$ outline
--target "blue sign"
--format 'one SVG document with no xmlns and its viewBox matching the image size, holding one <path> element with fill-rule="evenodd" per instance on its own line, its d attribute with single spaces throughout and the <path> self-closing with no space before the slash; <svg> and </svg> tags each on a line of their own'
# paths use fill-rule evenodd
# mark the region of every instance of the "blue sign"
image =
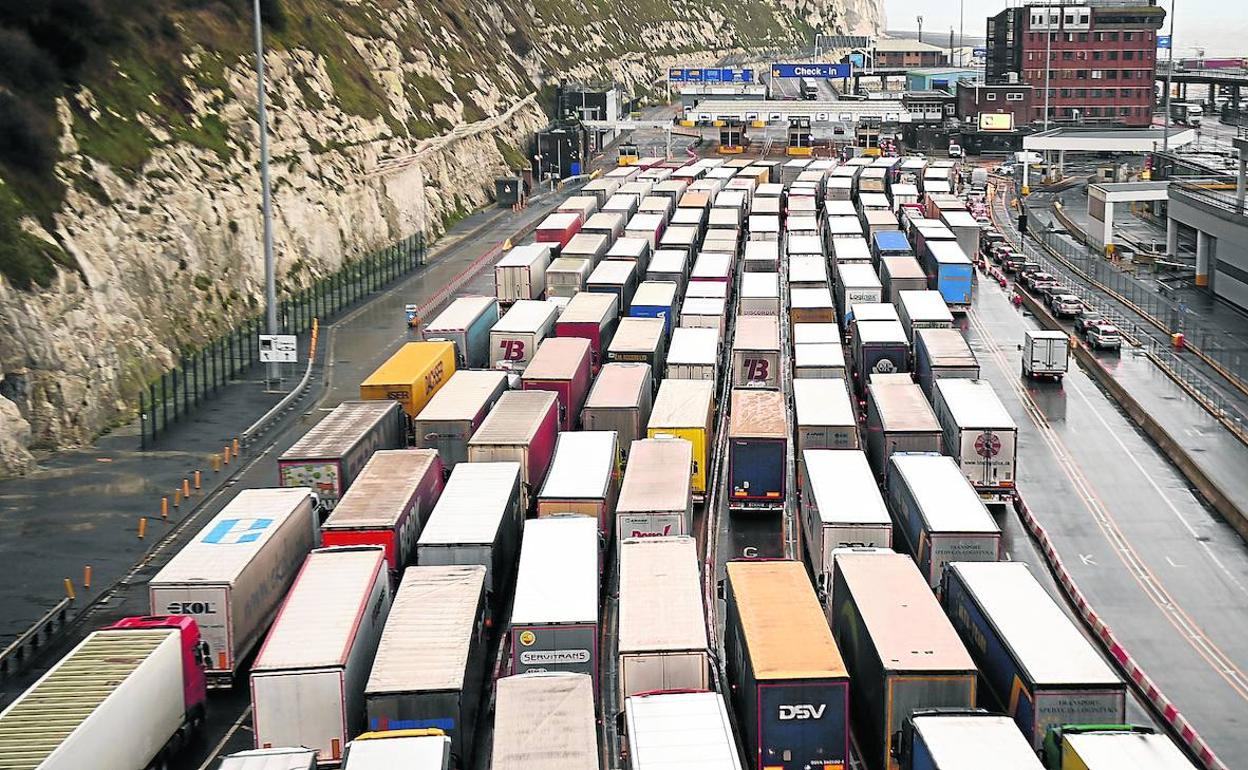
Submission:
<svg viewBox="0 0 1248 770">
<path fill-rule="evenodd" d="M 703 78 L 706 83 L 716 83 L 721 82 L 722 76 L 722 70 L 715 68 L 705 69 Z"/>
<path fill-rule="evenodd" d="M 801 64 L 786 64 L 776 63 L 771 66 L 771 74 L 773 78 L 792 78 L 809 77 L 830 79 L 835 78 L 848 78 L 850 74 L 850 64 L 817 63 Z"/>
<path fill-rule="evenodd" d="M 250 543 L 259 540 L 274 520 L 269 518 L 224 519 L 218 522 L 215 527 L 202 538 L 203 543 L 229 545 Z"/>
<path fill-rule="evenodd" d="M 972 54 L 974 58 L 986 58 L 988 53 L 987 48 L 985 47 L 974 47 L 972 50 Z"/>
<path fill-rule="evenodd" d="M 685 70 L 680 68 L 669 69 L 668 82 L 673 83 L 685 82 L 686 76 Z"/>
<path fill-rule="evenodd" d="M 858 69 L 864 69 L 866 65 L 866 58 L 864 53 L 850 53 L 848 58 L 851 66 Z"/>
<path fill-rule="evenodd" d="M 1172 39 L 1170 35 L 1157 35 L 1157 49 L 1170 49 L 1172 44 Z"/>
<path fill-rule="evenodd" d="M 685 69 L 685 82 L 699 83 L 703 81 L 703 71 L 700 69 Z"/>
<path fill-rule="evenodd" d="M 739 77 L 740 82 L 746 83 L 750 83 L 754 82 L 754 73 L 752 69 L 742 69 L 737 73 Z"/>
</svg>

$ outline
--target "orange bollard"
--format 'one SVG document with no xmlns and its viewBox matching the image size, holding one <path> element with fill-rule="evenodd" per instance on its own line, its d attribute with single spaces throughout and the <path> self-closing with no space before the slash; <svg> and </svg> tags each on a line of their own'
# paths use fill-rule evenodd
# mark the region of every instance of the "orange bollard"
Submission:
<svg viewBox="0 0 1248 770">
<path fill-rule="evenodd" d="M 167 496 L 162 498 L 161 503 L 161 515 L 162 519 L 167 519 L 169 511 L 169 500 Z"/>
<path fill-rule="evenodd" d="M 181 499 L 181 489 L 175 489 L 173 501 L 173 505 L 175 508 L 180 507 Z"/>
<path fill-rule="evenodd" d="M 224 465 L 229 465 L 230 461 L 230 446 L 226 445 L 223 449 L 223 461 Z"/>
<path fill-rule="evenodd" d="M 184 478 L 182 484 L 181 492 L 183 497 L 188 499 L 191 495 L 190 483 L 189 478 Z"/>
<path fill-rule="evenodd" d="M 240 454 L 240 443 L 238 438 L 234 438 L 232 442 L 232 452 L 235 457 L 238 457 Z"/>
<path fill-rule="evenodd" d="M 200 469 L 199 470 L 194 471 L 194 487 L 197 491 L 201 489 L 202 478 Z"/>
<path fill-rule="evenodd" d="M 138 530 L 138 539 L 142 540 L 145 538 L 147 521 L 147 517 L 140 517 L 139 521 Z"/>
<path fill-rule="evenodd" d="M 213 454 L 211 460 L 212 467 L 214 473 L 220 472 L 220 464 L 221 457 L 217 454 Z"/>
<path fill-rule="evenodd" d="M 85 589 L 90 589 L 92 582 L 92 568 L 89 564 L 84 567 L 84 573 L 83 584 Z"/>
<path fill-rule="evenodd" d="M 66 592 L 67 597 L 72 601 L 76 600 L 76 594 L 73 587 L 72 582 L 69 578 L 64 578 L 64 585 Z"/>
</svg>

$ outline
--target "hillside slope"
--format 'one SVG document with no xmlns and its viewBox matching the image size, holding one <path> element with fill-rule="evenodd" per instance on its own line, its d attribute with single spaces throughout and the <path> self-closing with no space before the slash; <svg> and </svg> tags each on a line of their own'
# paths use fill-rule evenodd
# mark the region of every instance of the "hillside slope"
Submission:
<svg viewBox="0 0 1248 770">
<path fill-rule="evenodd" d="M 260 310 L 263 293 L 250 13 L 248 0 L 53 0 L 30 11 L 0 9 L 0 149 L 0 224 L 0 475 L 33 468 L 33 451 L 81 444 L 132 414 L 138 390 L 178 356 Z M 723 57 L 809 46 L 814 32 L 869 32 L 883 26 L 879 0 L 535 0 L 525 3 L 401 0 L 264 0 L 280 287 L 295 288 L 351 259 L 421 230 L 436 234 L 463 212 L 486 203 L 495 175 L 523 164 L 530 134 L 547 122 L 541 106 L 559 79 L 604 78 L 643 94 L 670 64 L 708 64 Z"/>
</svg>

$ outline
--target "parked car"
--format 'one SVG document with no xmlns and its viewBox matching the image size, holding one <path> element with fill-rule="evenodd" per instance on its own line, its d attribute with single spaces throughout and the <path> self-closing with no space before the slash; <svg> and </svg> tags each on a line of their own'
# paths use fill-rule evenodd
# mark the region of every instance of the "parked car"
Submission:
<svg viewBox="0 0 1248 770">
<path fill-rule="evenodd" d="M 1066 318 L 1070 317 L 1077 318 L 1085 308 L 1077 296 L 1065 293 L 1056 293 L 1051 296 L 1050 301 L 1050 308 L 1057 317 L 1062 318 Z"/>
<path fill-rule="evenodd" d="M 1024 287 L 1036 292 L 1040 284 L 1056 282 L 1057 278 L 1053 274 L 1040 270 L 1028 270 L 1026 266 L 1020 271 L 1021 276 L 1019 280 Z"/>
<path fill-rule="evenodd" d="M 1084 306 L 1073 318 L 1073 324 L 1075 332 L 1082 337 L 1085 334 L 1089 326 L 1099 323 L 1111 323 L 1100 311 Z"/>
<path fill-rule="evenodd" d="M 1040 272 L 1042 268 L 1038 262 L 1034 260 L 1024 258 L 1023 263 L 1016 269 L 1021 279 L 1033 273 Z"/>
<path fill-rule="evenodd" d="M 1088 325 L 1084 335 L 1088 345 L 1094 349 L 1109 350 L 1120 350 L 1122 343 L 1121 334 L 1117 327 L 1107 322 L 1096 322 Z"/>
<path fill-rule="evenodd" d="M 1009 252 L 1003 259 L 1003 265 L 1006 273 L 1019 273 L 1027 262 L 1025 255 L 1014 252 Z"/>
<path fill-rule="evenodd" d="M 1050 281 L 1045 281 L 1037 282 L 1034 287 L 1034 291 L 1042 297 L 1045 303 L 1051 303 L 1052 297 L 1059 294 L 1068 294 L 1070 291 L 1069 287 L 1061 284 L 1056 278 Z"/>
</svg>

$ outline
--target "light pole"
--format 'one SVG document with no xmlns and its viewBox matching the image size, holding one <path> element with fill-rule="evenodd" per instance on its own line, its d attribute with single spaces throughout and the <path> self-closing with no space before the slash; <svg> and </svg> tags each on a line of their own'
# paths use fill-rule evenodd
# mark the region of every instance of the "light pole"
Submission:
<svg viewBox="0 0 1248 770">
<path fill-rule="evenodd" d="M 1162 153 L 1168 153 L 1170 121 L 1171 82 L 1173 67 L 1173 59 L 1174 41 L 1173 37 L 1176 0 L 1171 0 L 1169 43 L 1167 50 L 1167 69 L 1165 83 L 1165 91 L 1163 107 L 1164 133 L 1163 132 Z"/>
<path fill-rule="evenodd" d="M 258 106 L 258 122 L 260 153 L 260 170 L 262 190 L 262 217 L 266 302 L 266 328 L 269 335 L 278 334 L 278 314 L 272 229 L 271 192 L 269 169 L 268 129 L 265 90 L 265 71 L 260 0 L 253 0 Z M 268 362 L 266 379 L 270 384 L 280 379 L 279 362 Z"/>
<path fill-rule="evenodd" d="M 959 5 L 959 16 L 958 57 L 958 66 L 964 66 L 964 0 L 960 0 Z"/>
<path fill-rule="evenodd" d="M 922 30 L 924 17 L 920 14 L 921 15 L 917 15 L 918 33 L 918 42 L 922 43 Z"/>
</svg>

